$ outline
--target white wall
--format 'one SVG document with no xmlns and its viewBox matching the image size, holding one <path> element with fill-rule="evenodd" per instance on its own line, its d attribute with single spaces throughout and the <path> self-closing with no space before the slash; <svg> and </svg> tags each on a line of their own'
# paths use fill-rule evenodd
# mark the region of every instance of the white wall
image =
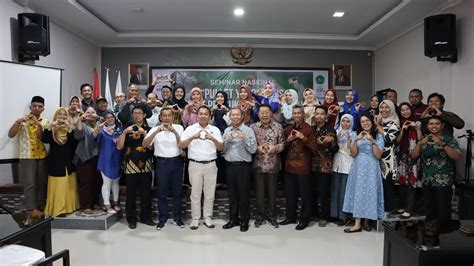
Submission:
<svg viewBox="0 0 474 266">
<path fill-rule="evenodd" d="M 62 79 L 62 105 L 66 104 L 71 96 L 80 94 L 79 88 L 80 84 L 87 82 L 93 84 L 93 69 L 97 68 L 100 76 L 101 51 L 100 47 L 74 34 L 57 25 L 50 21 L 50 47 L 51 53 L 46 57 L 42 57 L 34 64 L 39 65 L 60 68 L 64 69 Z M 10 0 L 2 0 L 0 11 L 0 60 L 13 61 L 17 61 L 17 48 L 18 39 L 16 29 L 16 19 L 18 13 L 29 12 L 35 12 L 29 9 L 24 8 Z M 7 183 L 12 183 L 11 167 L 10 163 L 5 165 L 0 164 L 0 185 Z M 24 97 L 31 97 L 29 94 Z"/>
<path fill-rule="evenodd" d="M 457 32 L 458 62 L 453 64 L 446 62 L 437 62 L 435 58 L 424 57 L 424 30 L 422 25 L 382 47 L 375 51 L 375 90 L 391 87 L 399 91 L 398 102 L 407 101 L 409 90 L 413 88 L 420 88 L 424 93 L 425 102 L 429 93 L 438 92 L 446 97 L 445 109 L 461 116 L 466 122 L 465 129 L 455 132 L 455 135 L 460 135 L 467 129 L 473 129 L 474 115 L 474 1 L 468 0 L 445 12 L 456 14 L 457 18 Z M 463 176 L 465 157 L 458 162 L 458 176 Z M 459 140 L 462 149 L 466 148 L 466 139 Z M 474 171 L 471 170 L 471 177 Z"/>
</svg>

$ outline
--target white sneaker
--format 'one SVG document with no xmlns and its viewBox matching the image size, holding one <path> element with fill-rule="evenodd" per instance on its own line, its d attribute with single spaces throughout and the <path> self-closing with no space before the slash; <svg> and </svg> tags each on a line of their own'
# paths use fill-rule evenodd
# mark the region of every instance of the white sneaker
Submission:
<svg viewBox="0 0 474 266">
<path fill-rule="evenodd" d="M 190 227 L 191 230 L 195 230 L 198 229 L 199 225 L 199 218 L 193 218 L 191 222 Z"/>
<path fill-rule="evenodd" d="M 211 217 L 206 217 L 204 220 L 204 225 L 209 228 L 214 228 L 215 226 L 212 221 Z"/>
</svg>

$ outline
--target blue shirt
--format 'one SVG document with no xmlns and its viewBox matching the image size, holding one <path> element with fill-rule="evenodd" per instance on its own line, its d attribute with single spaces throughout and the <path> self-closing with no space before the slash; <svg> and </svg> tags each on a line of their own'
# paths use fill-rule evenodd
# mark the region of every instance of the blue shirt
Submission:
<svg viewBox="0 0 474 266">
<path fill-rule="evenodd" d="M 104 173 L 104 175 L 111 179 L 115 179 L 120 177 L 120 166 L 123 158 L 122 151 L 116 149 L 116 144 L 123 129 L 116 131 L 111 134 L 106 133 L 104 128 L 98 132 L 98 137 L 96 141 L 99 145 L 99 155 L 97 167 L 98 170 Z"/>
</svg>

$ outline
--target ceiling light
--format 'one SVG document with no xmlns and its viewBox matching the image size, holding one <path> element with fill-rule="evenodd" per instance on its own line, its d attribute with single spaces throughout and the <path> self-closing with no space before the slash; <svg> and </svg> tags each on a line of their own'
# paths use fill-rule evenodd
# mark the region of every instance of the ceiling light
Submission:
<svg viewBox="0 0 474 266">
<path fill-rule="evenodd" d="M 241 8 L 238 8 L 234 9 L 234 15 L 237 16 L 242 16 L 244 14 L 244 10 Z"/>
<path fill-rule="evenodd" d="M 344 16 L 344 12 L 335 12 L 333 15 L 333 17 L 343 17 Z"/>
</svg>

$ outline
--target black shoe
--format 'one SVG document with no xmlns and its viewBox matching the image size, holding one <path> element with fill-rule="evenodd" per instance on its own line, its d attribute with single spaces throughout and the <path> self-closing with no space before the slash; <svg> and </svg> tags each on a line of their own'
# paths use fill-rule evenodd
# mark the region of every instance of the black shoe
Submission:
<svg viewBox="0 0 474 266">
<path fill-rule="evenodd" d="M 248 231 L 249 227 L 248 223 L 244 223 L 246 224 L 241 224 L 240 226 L 240 230 L 241 232 L 245 232 Z"/>
<path fill-rule="evenodd" d="M 160 221 L 156 226 L 155 230 L 156 228 L 156 230 L 160 230 L 165 227 L 165 222 Z"/>
<path fill-rule="evenodd" d="M 299 231 L 304 229 L 309 225 L 308 222 L 301 222 L 294 228 Z"/>
<path fill-rule="evenodd" d="M 150 219 L 146 219 L 148 220 L 141 221 L 141 223 L 151 226 L 157 226 L 155 225 L 157 224 Z"/>
<path fill-rule="evenodd" d="M 129 229 L 136 229 L 137 225 L 137 223 L 135 222 L 129 222 L 128 225 Z"/>
<path fill-rule="evenodd" d="M 296 224 L 296 220 L 292 220 L 286 219 L 284 220 L 280 222 L 279 221 L 279 225 L 283 225 Z"/>
<path fill-rule="evenodd" d="M 264 224 L 265 222 L 265 220 L 261 219 L 257 219 L 254 224 L 254 226 L 258 228 Z"/>
<path fill-rule="evenodd" d="M 372 229 L 372 227 L 368 224 L 363 224 L 362 227 L 364 231 L 370 232 Z"/>
<path fill-rule="evenodd" d="M 236 226 L 239 226 L 240 224 L 241 223 L 237 222 L 230 220 L 232 221 L 230 221 L 224 225 L 223 226 L 222 228 L 225 229 L 230 229 Z"/>
<path fill-rule="evenodd" d="M 347 233 L 355 233 L 360 232 L 362 231 L 362 227 L 358 228 L 360 229 L 352 230 L 349 228 L 344 229 L 344 232 Z"/>
<path fill-rule="evenodd" d="M 275 220 L 277 219 L 268 219 L 268 221 L 273 228 L 277 228 L 279 227 L 279 223 Z"/>
<path fill-rule="evenodd" d="M 174 220 L 174 223 L 180 228 L 185 228 L 185 226 L 181 219 L 177 220 Z"/>
</svg>

